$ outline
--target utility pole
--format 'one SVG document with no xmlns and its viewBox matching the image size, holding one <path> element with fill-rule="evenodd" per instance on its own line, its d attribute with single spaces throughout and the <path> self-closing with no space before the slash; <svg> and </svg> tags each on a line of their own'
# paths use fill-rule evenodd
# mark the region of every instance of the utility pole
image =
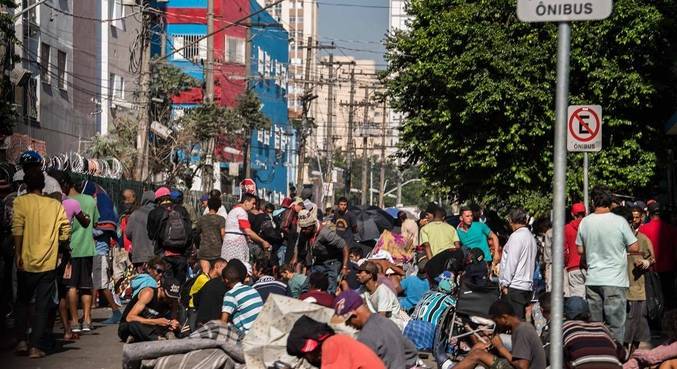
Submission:
<svg viewBox="0 0 677 369">
<path fill-rule="evenodd" d="M 204 103 L 213 103 L 214 99 L 214 37 L 208 37 L 207 41 L 205 77 L 206 87 Z M 207 143 L 205 164 L 202 169 L 202 188 L 203 192 L 207 192 L 212 189 L 214 178 L 214 166 L 213 155 L 215 143 L 215 137 L 210 137 Z M 208 0 L 207 19 L 207 34 L 212 34 L 214 31 L 214 0 Z"/>
<path fill-rule="evenodd" d="M 312 46 L 312 37 L 308 37 L 306 48 L 306 55 L 304 79 L 304 93 L 302 97 L 302 120 L 301 127 L 299 131 L 299 151 L 298 166 L 296 186 L 298 191 L 301 191 L 303 187 L 306 149 L 306 140 L 309 134 L 308 121 L 308 114 L 311 100 L 313 99 L 309 85 L 310 75 L 310 70 Z"/>
<path fill-rule="evenodd" d="M 344 192 L 344 196 L 350 200 L 350 192 L 352 185 L 352 170 L 353 152 L 354 148 L 353 139 L 354 113 L 355 78 L 355 68 L 353 67 L 350 74 L 350 94 L 348 108 L 349 106 L 348 117 L 348 127 L 347 150 L 347 166 L 345 175 Z"/>
<path fill-rule="evenodd" d="M 150 117 L 149 113 L 150 105 L 150 56 L 151 58 L 149 43 L 150 26 L 151 14 L 142 14 L 141 37 L 140 49 L 141 61 L 140 60 L 141 67 L 139 79 L 140 99 L 139 123 L 137 130 L 136 146 L 137 154 L 134 172 L 134 179 L 138 181 L 144 181 L 148 179 L 149 171 L 148 157 L 149 151 L 148 134 L 150 126 Z"/>
<path fill-rule="evenodd" d="M 369 86 L 364 86 L 365 93 L 364 102 L 363 131 L 362 129 L 363 141 L 363 152 L 362 175 L 362 182 L 361 205 L 367 205 L 368 183 L 368 154 L 368 133 L 367 133 L 369 106 Z"/>
<path fill-rule="evenodd" d="M 333 178 L 332 174 L 333 170 L 333 132 L 332 134 L 334 98 L 333 94 L 334 76 L 334 57 L 333 52 L 330 52 L 329 57 L 329 73 L 328 96 L 327 100 L 328 105 L 327 112 L 326 141 L 327 165 L 326 178 L 325 182 L 327 185 L 327 201 L 326 199 L 327 206 L 332 206 L 334 202 L 333 195 Z"/>
<path fill-rule="evenodd" d="M 385 177 L 385 170 L 386 154 L 385 147 L 386 141 L 385 136 L 386 138 L 387 125 L 386 117 L 387 107 L 387 98 L 384 94 L 383 106 L 382 111 L 382 121 L 381 144 L 381 160 L 380 167 L 379 190 L 379 207 L 384 208 Z"/>
<path fill-rule="evenodd" d="M 402 193 L 401 189 L 402 185 L 402 173 L 400 169 L 401 162 L 399 158 L 397 160 L 397 182 L 396 187 L 397 185 L 396 198 L 396 207 L 399 207 L 403 205 L 402 202 Z"/>
</svg>

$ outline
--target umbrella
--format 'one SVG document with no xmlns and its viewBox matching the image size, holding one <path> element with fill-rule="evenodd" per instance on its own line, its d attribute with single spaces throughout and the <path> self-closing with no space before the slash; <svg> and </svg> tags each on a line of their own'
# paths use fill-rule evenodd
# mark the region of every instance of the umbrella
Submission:
<svg viewBox="0 0 677 369">
<path fill-rule="evenodd" d="M 356 216 L 358 231 L 358 238 L 360 242 L 378 239 L 383 231 L 384 230 L 392 230 L 394 223 L 394 219 L 389 213 L 378 207 L 374 206 L 356 206 L 349 209 Z"/>
<path fill-rule="evenodd" d="M 397 216 L 400 211 L 402 211 L 406 214 L 408 219 L 417 219 L 416 215 L 408 209 L 404 208 L 388 207 L 390 208 L 385 208 L 384 211 L 388 213 L 392 218 L 397 219 Z"/>
</svg>

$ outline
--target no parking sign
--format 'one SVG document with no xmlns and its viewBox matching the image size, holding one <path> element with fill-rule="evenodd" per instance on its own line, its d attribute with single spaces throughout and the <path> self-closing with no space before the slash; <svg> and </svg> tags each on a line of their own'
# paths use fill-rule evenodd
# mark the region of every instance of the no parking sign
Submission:
<svg viewBox="0 0 677 369">
<path fill-rule="evenodd" d="M 568 107 L 567 122 L 567 148 L 569 152 L 599 152 L 602 148 L 602 110 L 600 105 L 576 105 Z"/>
</svg>

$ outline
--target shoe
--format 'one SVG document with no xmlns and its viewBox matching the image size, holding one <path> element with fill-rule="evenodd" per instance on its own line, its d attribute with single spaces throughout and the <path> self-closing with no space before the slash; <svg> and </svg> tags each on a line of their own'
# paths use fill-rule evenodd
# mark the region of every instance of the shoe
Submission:
<svg viewBox="0 0 677 369">
<path fill-rule="evenodd" d="M 75 333 L 79 333 L 83 331 L 82 330 L 79 322 L 75 321 L 73 322 L 71 322 L 71 332 Z"/>
<path fill-rule="evenodd" d="M 20 355 L 27 355 L 29 351 L 28 345 L 26 341 L 19 341 L 15 348 L 15 354 Z"/>
<path fill-rule="evenodd" d="M 91 330 L 91 323 L 83 322 L 82 325 L 81 331 L 84 333 L 90 332 Z"/>
<path fill-rule="evenodd" d="M 113 324 L 117 324 L 120 322 L 122 315 L 123 314 L 119 311 L 121 310 L 114 310 L 112 313 L 111 317 L 103 321 L 102 324 L 106 324 L 108 325 Z"/>
<path fill-rule="evenodd" d="M 46 353 L 43 351 L 34 347 L 31 347 L 29 351 L 29 358 L 34 359 L 41 358 L 46 356 Z"/>
</svg>

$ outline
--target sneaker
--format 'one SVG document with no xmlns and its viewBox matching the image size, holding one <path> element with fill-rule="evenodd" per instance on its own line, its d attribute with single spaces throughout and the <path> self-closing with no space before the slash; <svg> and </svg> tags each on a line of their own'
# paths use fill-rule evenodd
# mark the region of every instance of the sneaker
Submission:
<svg viewBox="0 0 677 369">
<path fill-rule="evenodd" d="M 86 333 L 91 331 L 91 323 L 83 322 L 82 325 L 81 331 Z"/>
<path fill-rule="evenodd" d="M 32 347 L 29 352 L 29 358 L 34 359 L 41 358 L 46 356 L 46 353 L 38 348 Z"/>
<path fill-rule="evenodd" d="M 26 341 L 19 341 L 15 348 L 15 354 L 20 355 L 27 355 L 29 351 L 28 345 Z"/>
<path fill-rule="evenodd" d="M 74 321 L 72 322 L 71 323 L 71 332 L 75 333 L 79 333 L 83 331 L 82 330 L 79 322 L 75 321 Z"/>
<path fill-rule="evenodd" d="M 114 310 L 112 313 L 111 317 L 103 321 L 102 324 L 117 324 L 120 322 L 122 315 L 122 314 L 120 310 Z"/>
</svg>

